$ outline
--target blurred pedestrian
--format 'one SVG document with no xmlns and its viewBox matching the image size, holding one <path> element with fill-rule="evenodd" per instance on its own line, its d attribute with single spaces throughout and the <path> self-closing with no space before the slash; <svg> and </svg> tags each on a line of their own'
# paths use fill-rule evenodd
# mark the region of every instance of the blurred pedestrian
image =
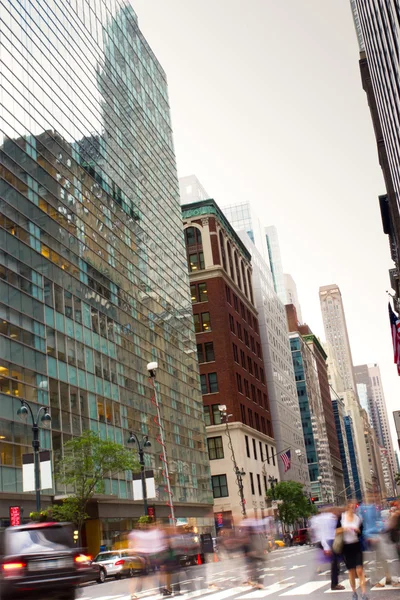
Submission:
<svg viewBox="0 0 400 600">
<path fill-rule="evenodd" d="M 254 587 L 261 589 L 263 588 L 263 576 L 260 575 L 266 556 L 267 539 L 263 529 L 263 523 L 254 519 L 245 519 L 241 524 L 243 539 L 243 546 L 247 568 L 248 578 L 248 583 Z"/>
<path fill-rule="evenodd" d="M 339 565 L 341 557 L 332 551 L 333 542 L 335 537 L 338 520 L 342 511 L 333 507 L 329 507 L 321 511 L 320 517 L 317 521 L 318 534 L 320 539 L 321 548 L 325 556 L 330 559 L 331 569 L 331 590 L 343 590 L 346 588 L 343 585 L 339 584 Z"/>
<path fill-rule="evenodd" d="M 142 559 L 144 566 L 144 573 L 152 572 L 154 581 L 156 581 L 155 573 L 161 566 L 164 563 L 168 547 L 166 537 L 164 532 L 158 525 L 145 523 L 140 525 L 130 533 L 128 537 L 129 549 L 131 553 L 134 553 Z M 132 600 L 137 598 L 137 593 L 141 591 L 143 583 L 142 578 L 134 579 L 133 577 L 130 581 L 130 591 Z M 160 586 L 162 581 L 158 581 L 156 585 Z"/>
<path fill-rule="evenodd" d="M 341 515 L 337 524 L 336 535 L 343 535 L 343 557 L 349 573 L 349 580 L 352 591 L 353 591 L 352 600 L 358 600 L 358 596 L 356 590 L 356 576 L 359 578 L 362 596 L 362 600 L 367 600 L 366 589 L 366 582 L 363 564 L 363 553 L 361 545 L 362 523 L 360 516 L 356 514 L 356 504 L 354 500 L 349 500 L 346 509 Z"/>
</svg>

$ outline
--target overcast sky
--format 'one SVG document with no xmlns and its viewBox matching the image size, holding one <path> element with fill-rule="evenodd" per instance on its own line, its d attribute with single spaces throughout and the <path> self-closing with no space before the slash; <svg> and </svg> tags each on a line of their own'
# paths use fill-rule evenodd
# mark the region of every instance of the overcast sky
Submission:
<svg viewBox="0 0 400 600">
<path fill-rule="evenodd" d="M 318 292 L 318 286 L 333 283 L 339 284 L 344 301 L 354 364 L 378 362 L 381 369 L 391 428 L 396 449 L 392 411 L 399 408 L 400 381 L 393 362 L 387 310 L 388 269 L 392 267 L 387 236 L 382 233 L 378 197 L 385 190 L 378 160 L 372 124 L 359 73 L 359 54 L 349 0 L 162 0 L 132 0 L 141 29 L 167 73 L 179 176 L 195 173 L 210 195 L 220 206 L 249 199 L 265 225 L 274 224 L 278 229 L 284 269 L 296 279 L 304 319 L 318 336 L 324 339 Z"/>
</svg>

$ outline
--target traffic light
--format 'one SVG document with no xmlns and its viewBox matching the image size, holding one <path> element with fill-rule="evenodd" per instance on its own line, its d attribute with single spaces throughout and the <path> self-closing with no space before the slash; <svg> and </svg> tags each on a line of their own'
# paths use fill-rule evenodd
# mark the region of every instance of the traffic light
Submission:
<svg viewBox="0 0 400 600">
<path fill-rule="evenodd" d="M 313 504 L 319 500 L 319 497 L 311 497 L 310 499 L 312 504 Z"/>
<path fill-rule="evenodd" d="M 79 534 L 78 530 L 74 530 L 73 535 L 75 545 L 76 544 L 78 540 L 79 536 Z"/>
</svg>

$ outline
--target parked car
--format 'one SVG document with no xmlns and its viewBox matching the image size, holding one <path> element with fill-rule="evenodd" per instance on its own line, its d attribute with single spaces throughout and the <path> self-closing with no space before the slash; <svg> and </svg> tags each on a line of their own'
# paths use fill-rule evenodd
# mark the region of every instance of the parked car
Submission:
<svg viewBox="0 0 400 600">
<path fill-rule="evenodd" d="M 81 584 L 90 583 L 95 581 L 102 582 L 101 579 L 100 570 L 101 568 L 99 564 L 93 562 L 92 557 L 81 552 L 76 558 L 80 574 L 81 580 Z"/>
<path fill-rule="evenodd" d="M 99 567 L 98 582 L 100 583 L 104 582 L 107 577 L 114 577 L 118 579 L 124 576 L 131 577 L 138 572 L 146 572 L 148 567 L 144 559 L 131 553 L 127 550 L 123 550 L 119 551 L 108 551 L 99 553 L 94 559 L 93 564 Z"/>
<path fill-rule="evenodd" d="M 308 530 L 305 528 L 301 529 L 299 529 L 293 532 L 293 543 L 297 545 L 303 545 L 307 544 L 309 539 L 308 536 Z"/>
<path fill-rule="evenodd" d="M 276 539 L 275 542 L 274 542 L 277 547 L 281 548 L 285 547 L 285 543 L 284 541 L 280 539 Z"/>
<path fill-rule="evenodd" d="M 10 527 L 0 532 L 0 596 L 2 600 L 28 600 L 42 598 L 49 600 L 74 600 L 76 589 L 81 580 L 81 576 L 78 558 L 79 554 L 74 545 L 72 525 L 63 523 L 31 523 L 25 525 Z"/>
</svg>

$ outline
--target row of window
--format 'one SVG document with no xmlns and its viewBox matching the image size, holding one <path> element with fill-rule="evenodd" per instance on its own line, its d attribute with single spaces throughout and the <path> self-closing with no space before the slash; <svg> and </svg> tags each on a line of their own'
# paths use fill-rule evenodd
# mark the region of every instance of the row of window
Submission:
<svg viewBox="0 0 400 600">
<path fill-rule="evenodd" d="M 211 331 L 211 327 L 210 314 L 209 312 L 203 312 L 205 313 L 198 314 L 194 314 L 193 316 L 195 329 L 195 333 L 199 333 Z"/>
<path fill-rule="evenodd" d="M 269 409 L 268 405 L 267 396 L 264 392 L 264 395 L 254 384 L 250 384 L 246 378 L 242 380 L 242 376 L 238 373 L 236 373 L 237 388 L 239 393 L 244 395 L 255 402 L 262 406 L 267 410 Z"/>
<path fill-rule="evenodd" d="M 212 476 L 212 483 L 213 497 L 216 498 L 228 497 L 229 496 L 227 480 L 226 473 L 221 475 L 216 475 Z M 259 496 L 264 496 L 267 489 L 267 477 L 263 474 L 264 494 L 262 489 L 261 476 L 256 473 L 257 489 Z M 251 471 L 249 475 L 251 491 L 251 495 L 255 495 L 255 486 L 254 475 Z"/>
<path fill-rule="evenodd" d="M 236 311 L 239 315 L 239 306 L 240 308 L 240 313 L 244 321 L 258 333 L 259 333 L 259 330 L 257 318 L 251 314 L 250 310 L 246 308 L 243 302 L 239 300 L 237 296 L 232 292 L 228 285 L 225 286 L 226 292 L 226 298 L 228 303 L 232 306 L 232 297 L 233 299 L 233 305 Z"/>
<path fill-rule="evenodd" d="M 233 342 L 233 353 L 234 359 L 237 364 L 241 364 L 242 368 L 248 370 L 250 374 L 255 376 L 257 380 L 261 380 L 263 384 L 265 381 L 264 372 L 263 368 L 259 368 L 258 364 L 254 360 L 254 363 L 251 357 L 247 355 L 247 360 L 246 355 L 244 351 L 240 348 L 240 363 L 239 360 L 239 351 L 237 345 Z"/>
<path fill-rule="evenodd" d="M 272 446 L 271 448 L 271 456 L 269 446 L 265 443 L 265 455 L 264 457 L 263 444 L 260 440 L 259 443 L 259 455 L 261 462 L 267 462 L 267 464 L 270 464 L 270 458 L 272 461 L 272 463 L 275 467 L 275 454 Z M 253 456 L 255 460 L 258 460 L 257 444 L 255 439 L 251 437 L 252 441 Z M 245 439 L 246 454 L 249 458 L 251 457 L 249 439 L 246 434 Z"/>
<path fill-rule="evenodd" d="M 252 350 L 254 354 L 257 354 L 259 358 L 262 358 L 261 351 L 261 347 L 259 343 L 256 344 L 253 336 L 249 335 L 248 331 L 244 327 L 242 330 L 242 325 L 237 321 L 235 326 L 235 319 L 230 313 L 228 316 L 229 320 L 229 324 L 231 332 L 235 334 L 240 340 L 245 342 L 246 346 Z"/>
<path fill-rule="evenodd" d="M 199 365 L 200 364 L 207 362 L 211 362 L 215 360 L 215 358 L 213 342 L 207 342 L 209 343 L 201 344 L 197 344 L 197 353 Z"/>
<path fill-rule="evenodd" d="M 217 373 L 213 373 L 205 374 L 200 375 L 201 386 L 201 390 L 203 395 L 207 394 L 218 393 L 218 382 Z"/>
<path fill-rule="evenodd" d="M 208 300 L 207 289 L 207 284 L 205 283 L 199 283 L 197 284 L 192 284 L 190 285 L 191 297 L 192 303 L 202 302 L 206 302 Z"/>
<path fill-rule="evenodd" d="M 226 239 L 226 254 L 225 251 L 224 237 L 221 230 L 219 232 L 219 238 L 222 261 L 222 265 L 225 270 L 237 284 L 251 302 L 253 305 L 254 302 L 250 270 L 244 267 L 243 260 L 240 260 L 240 268 L 239 265 L 239 259 L 236 249 L 233 253 L 233 261 L 232 258 L 232 251 L 230 241 Z M 227 270 L 229 265 L 229 271 Z"/>
<path fill-rule="evenodd" d="M 240 404 L 241 416 L 242 423 L 249 426 L 266 435 L 273 437 L 272 425 L 270 421 L 266 420 L 264 416 L 260 417 L 258 413 L 249 408 L 246 411 L 246 407 L 242 404 Z M 204 420 L 206 426 L 222 424 L 221 413 L 219 409 L 219 404 L 204 405 Z M 206 379 L 207 390 L 210 389 L 210 384 Z M 268 451 L 266 455 L 268 459 Z M 206 393 L 212 393 L 207 391 Z"/>
</svg>

